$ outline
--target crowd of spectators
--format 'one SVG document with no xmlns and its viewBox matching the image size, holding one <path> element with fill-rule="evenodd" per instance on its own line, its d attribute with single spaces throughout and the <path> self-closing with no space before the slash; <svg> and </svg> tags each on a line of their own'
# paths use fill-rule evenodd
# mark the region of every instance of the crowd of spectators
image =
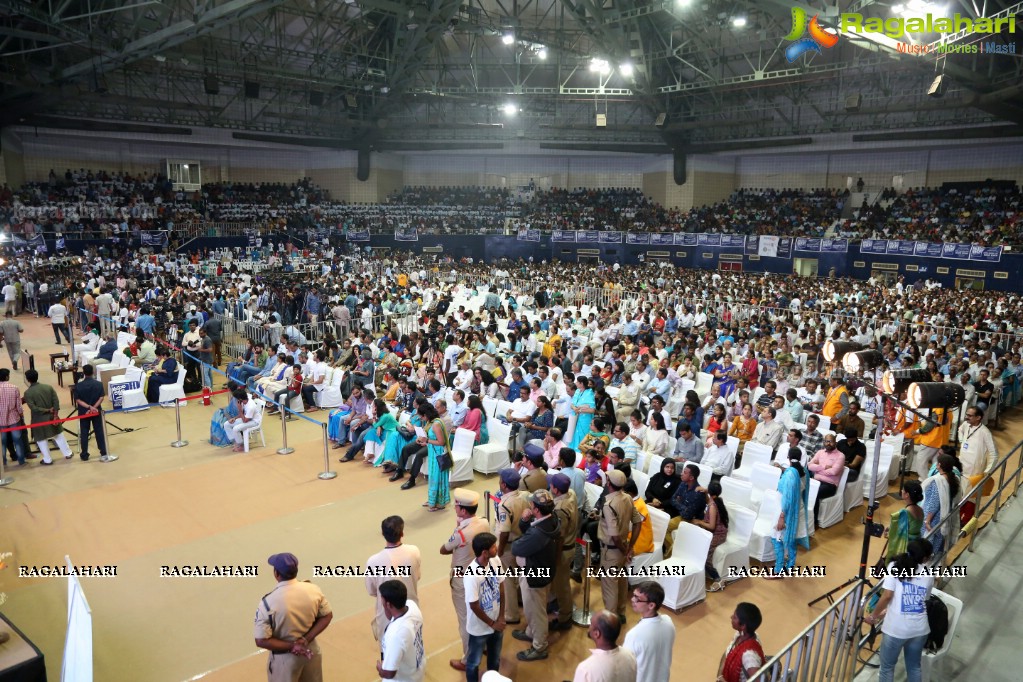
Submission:
<svg viewBox="0 0 1023 682">
<path fill-rule="evenodd" d="M 504 188 L 471 186 L 445 187 L 408 186 L 387 196 L 387 203 L 405 206 L 441 206 L 458 207 L 467 206 L 482 207 L 486 206 L 507 208 L 513 206 L 511 191 Z"/>
<path fill-rule="evenodd" d="M 893 190 L 887 190 L 882 194 L 880 202 L 869 206 L 861 206 L 855 220 L 849 221 L 841 227 L 841 233 L 854 238 L 881 238 L 990 245 L 1019 243 L 1023 230 L 1023 195 L 1018 187 L 1002 188 L 992 186 L 963 191 L 955 187 L 943 188 L 913 188 L 900 195 Z"/>
</svg>

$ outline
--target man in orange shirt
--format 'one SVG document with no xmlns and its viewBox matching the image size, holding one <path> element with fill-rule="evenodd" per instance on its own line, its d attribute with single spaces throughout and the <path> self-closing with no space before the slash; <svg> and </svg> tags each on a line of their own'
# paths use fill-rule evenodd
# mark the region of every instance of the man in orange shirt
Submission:
<svg viewBox="0 0 1023 682">
<path fill-rule="evenodd" d="M 836 371 L 830 377 L 830 387 L 827 393 L 822 410 L 823 415 L 829 417 L 833 423 L 838 419 L 844 418 L 848 408 L 850 398 L 842 376 Z"/>
<path fill-rule="evenodd" d="M 913 469 L 918 475 L 921 481 L 927 478 L 932 463 L 940 452 L 940 447 L 950 441 L 951 420 L 944 408 L 935 408 L 929 416 L 937 425 L 921 420 L 916 420 L 915 439 L 915 452 L 913 460 Z"/>
</svg>

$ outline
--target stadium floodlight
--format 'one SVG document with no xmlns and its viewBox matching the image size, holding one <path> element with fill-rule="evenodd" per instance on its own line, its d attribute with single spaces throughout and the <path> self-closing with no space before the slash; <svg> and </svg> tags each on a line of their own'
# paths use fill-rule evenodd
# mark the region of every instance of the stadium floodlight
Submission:
<svg viewBox="0 0 1023 682">
<path fill-rule="evenodd" d="M 502 108 L 504 113 L 509 116 L 514 116 L 519 110 L 516 104 L 512 103 L 506 103 Z"/>
<path fill-rule="evenodd" d="M 920 368 L 915 369 L 903 369 L 889 370 L 884 373 L 881 381 L 883 390 L 892 395 L 898 395 L 907 390 L 910 385 L 915 382 L 929 382 L 931 378 L 930 374 L 926 369 Z"/>
<path fill-rule="evenodd" d="M 847 353 L 857 352 L 863 349 L 863 345 L 850 341 L 841 341 L 829 340 L 825 342 L 822 353 L 826 362 L 840 362 Z"/>
<path fill-rule="evenodd" d="M 502 35 L 502 43 L 506 45 L 511 45 L 515 42 L 515 38 L 514 34 L 510 32 L 507 32 Z"/>
<path fill-rule="evenodd" d="M 747 24 L 747 19 L 744 15 L 740 15 L 732 18 L 732 23 L 733 27 L 738 28 L 744 28 Z"/>
<path fill-rule="evenodd" d="M 884 361 L 884 356 L 879 350 L 865 350 L 863 351 L 846 353 L 843 359 L 843 367 L 846 372 L 854 374 L 863 371 L 869 371 L 881 365 Z"/>
<path fill-rule="evenodd" d="M 542 47 L 537 50 L 537 57 L 541 60 L 546 60 L 548 55 L 547 49 L 544 47 Z"/>
<path fill-rule="evenodd" d="M 906 403 L 913 409 L 956 408 L 965 402 L 965 390 L 962 385 L 946 382 L 915 382 L 908 387 Z"/>
<path fill-rule="evenodd" d="M 623 62 L 619 67 L 619 73 L 624 77 L 629 78 L 633 76 L 634 70 L 632 63 L 628 62 Z"/>
</svg>

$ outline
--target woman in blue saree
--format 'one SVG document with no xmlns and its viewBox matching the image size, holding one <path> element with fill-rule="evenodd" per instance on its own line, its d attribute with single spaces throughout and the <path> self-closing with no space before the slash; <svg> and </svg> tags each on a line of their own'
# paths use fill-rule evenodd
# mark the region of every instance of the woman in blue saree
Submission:
<svg viewBox="0 0 1023 682">
<path fill-rule="evenodd" d="M 428 500 L 423 506 L 432 512 L 444 510 L 450 499 L 450 485 L 449 480 L 450 470 L 442 468 L 439 459 L 442 455 L 449 453 L 448 436 L 444 423 L 440 420 L 434 407 L 429 402 L 425 402 L 419 406 L 417 411 L 424 424 L 427 435 L 427 463 L 429 483 L 428 490 Z"/>
<path fill-rule="evenodd" d="M 780 577 L 783 571 L 794 567 L 798 545 L 809 551 L 809 529 L 808 512 L 809 480 L 806 472 L 800 462 L 802 454 L 800 450 L 793 448 L 789 450 L 789 466 L 782 472 L 777 488 L 781 496 L 781 513 L 771 540 L 775 550 L 775 577 Z"/>
<path fill-rule="evenodd" d="M 582 376 L 576 378 L 577 389 L 572 399 L 572 410 L 577 416 L 575 427 L 569 447 L 577 449 L 580 442 L 590 433 L 590 427 L 596 407 L 595 396 L 594 392 L 590 386 L 589 378 Z"/>
<path fill-rule="evenodd" d="M 226 407 L 218 408 L 214 413 L 211 420 L 210 431 L 210 444 L 219 447 L 224 447 L 235 444 L 225 431 L 224 424 L 227 420 L 236 418 L 240 416 L 236 400 L 231 396 Z"/>
<path fill-rule="evenodd" d="M 726 352 L 721 363 L 714 372 L 714 382 L 720 386 L 722 397 L 727 398 L 735 388 L 736 380 L 739 375 L 739 367 L 733 364 L 732 354 Z"/>
</svg>

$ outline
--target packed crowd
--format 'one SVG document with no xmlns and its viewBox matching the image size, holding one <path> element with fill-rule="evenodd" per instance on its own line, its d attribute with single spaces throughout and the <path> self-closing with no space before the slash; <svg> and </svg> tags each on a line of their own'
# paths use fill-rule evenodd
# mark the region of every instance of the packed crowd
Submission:
<svg viewBox="0 0 1023 682">
<path fill-rule="evenodd" d="M 731 195 L 728 200 L 709 207 L 695 208 L 684 215 L 680 221 L 679 232 L 713 232 L 764 235 L 820 237 L 839 219 L 844 203 L 848 198 L 848 191 L 817 189 L 808 192 L 803 190 L 741 189 Z"/>
<path fill-rule="evenodd" d="M 1017 186 L 1010 188 L 987 187 L 964 191 L 954 188 L 914 188 L 902 194 L 886 192 L 878 203 L 861 208 L 856 219 L 843 224 L 839 232 L 854 238 L 880 238 L 993 245 L 1019 243 L 1023 234 L 1023 194 Z"/>
<path fill-rule="evenodd" d="M 674 529 L 698 526 L 711 536 L 705 571 L 711 593 L 725 588 L 712 556 L 728 535 L 729 517 L 721 481 L 734 473 L 747 449 L 768 448 L 780 476 L 781 530 L 770 540 L 775 550 L 774 578 L 792 571 L 822 501 L 839 494 L 839 480 L 859 474 L 867 458 L 863 440 L 871 437 L 916 442 L 911 462 L 918 477 L 903 485 L 905 508 L 893 516 L 889 539 L 894 562 L 927 561 L 915 540 L 940 554 L 959 533 L 949 514 L 999 458 L 984 417 L 998 405 L 1014 406 L 1020 397 L 1023 314 L 1018 295 L 971 291 L 951 299 L 938 289 L 845 280 L 812 280 L 648 266 L 629 267 L 552 263 L 453 264 L 400 253 L 391 260 L 368 259 L 324 245 L 302 256 L 322 261 L 320 274 L 282 283 L 303 302 L 291 310 L 311 333 L 290 331 L 272 299 L 280 290 L 270 278 L 234 273 L 202 278 L 189 259 L 129 254 L 110 262 L 93 254 L 47 273 L 48 288 L 37 287 L 36 262 L 8 264 L 4 304 L 14 314 L 22 301 L 51 319 L 58 344 L 69 317 L 91 329 L 103 363 L 115 352 L 134 354 L 157 388 L 177 366 L 165 342 L 186 349 L 180 359 L 198 369 L 206 386 L 223 364 L 235 394 L 211 425 L 211 441 L 241 448 L 242 436 L 263 418 L 254 396 L 285 406 L 300 398 L 313 411 L 327 372 L 344 371 L 340 404 L 327 413 L 328 432 L 344 462 L 363 461 L 411 490 L 424 469 L 429 473 L 425 507 L 440 512 L 453 505 L 459 524 L 448 548 L 455 568 L 494 567 L 452 589 L 463 649 L 450 665 L 476 680 L 485 644 L 491 671 L 499 665 L 503 625 L 521 622 L 511 636 L 530 645 L 515 656 L 524 662 L 546 659 L 575 607 L 570 583 L 587 565 L 574 540 L 585 535 L 594 545 L 604 608 L 588 631 L 601 654 L 582 662 L 576 680 L 612 665 L 623 679 L 667 679 L 674 634 L 670 619 L 657 615 L 665 594 L 659 579 L 639 584 L 632 593 L 620 571 L 646 556 L 672 559 Z M 374 631 L 382 647 L 381 674 L 417 674 L 425 663 L 413 654 L 423 615 L 414 606 L 417 574 L 369 586 L 379 611 Z M 885 368 L 926 370 L 933 380 L 957 383 L 967 397 L 960 428 L 939 409 L 936 427 L 902 408 L 885 411 L 873 388 Z M 493 530 L 478 520 L 479 506 L 491 504 L 470 491 L 450 490 L 452 438 L 460 428 L 480 446 L 500 432 L 507 440 Z M 755 635 L 760 613 L 740 604 L 731 623 L 737 634 L 722 662 L 721 676 L 729 682 L 760 668 L 766 660 Z M 852 341 L 884 354 L 882 367 L 847 378 L 824 361 L 823 346 L 828 339 Z M 253 341 L 236 359 L 219 353 L 226 322 L 255 319 L 280 331 L 272 345 Z M 278 632 L 269 617 L 256 619 L 259 645 L 306 659 L 314 635 Z M 404 521 L 391 516 L 382 527 L 392 566 L 416 563 L 403 541 Z M 282 583 L 293 581 L 298 559 L 270 558 Z M 645 629 L 618 646 L 619 634 L 633 612 Z M 653 542 L 653 516 L 669 517 L 663 545 Z M 113 327 L 133 329 L 137 337 L 121 350 Z M 30 424 L 48 420 L 53 406 L 32 407 Z M 390 325 L 385 312 L 415 321 L 405 332 Z M 534 571 L 499 586 L 502 574 L 521 566 Z M 888 596 L 871 613 L 898 618 Z M 87 416 L 103 401 L 101 394 L 77 407 Z M 278 256 L 269 245 L 247 255 L 260 259 Z M 811 479 L 819 487 L 816 506 L 807 502 Z M 32 438 L 44 442 L 57 436 L 34 428 Z M 18 328 L 5 325 L 9 353 Z M 0 391 L 16 390 L 0 373 Z M 16 439 L 11 451 L 24 464 Z"/>
<path fill-rule="evenodd" d="M 512 196 L 510 190 L 504 188 L 471 186 L 445 187 L 408 186 L 387 196 L 387 203 L 409 206 L 483 207 L 508 208 L 512 207 Z"/>
</svg>

